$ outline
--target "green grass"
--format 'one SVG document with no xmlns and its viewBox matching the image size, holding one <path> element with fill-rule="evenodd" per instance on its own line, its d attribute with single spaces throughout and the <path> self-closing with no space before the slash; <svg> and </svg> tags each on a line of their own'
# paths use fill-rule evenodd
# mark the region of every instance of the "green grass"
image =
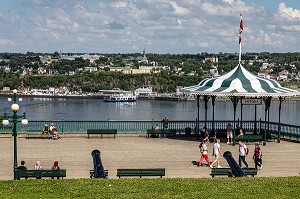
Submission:
<svg viewBox="0 0 300 199">
<path fill-rule="evenodd" d="M 151 178 L 137 179 L 128 178 L 118 179 L 88 179 L 40 180 L 32 179 L 16 181 L 0 181 L 0 198 L 179 198 L 183 199 L 188 198 L 212 198 L 217 199 L 234 198 L 267 198 L 271 199 L 276 198 L 300 198 L 300 177 L 271 177 L 265 178 L 261 177 L 233 178 L 218 178 L 176 179 L 155 179 Z"/>
</svg>

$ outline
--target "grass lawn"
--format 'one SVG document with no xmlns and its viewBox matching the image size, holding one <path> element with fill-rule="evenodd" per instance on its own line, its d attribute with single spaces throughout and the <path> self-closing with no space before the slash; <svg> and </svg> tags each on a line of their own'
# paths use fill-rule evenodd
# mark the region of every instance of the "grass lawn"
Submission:
<svg viewBox="0 0 300 199">
<path fill-rule="evenodd" d="M 217 177 L 214 178 L 180 179 L 154 178 L 147 178 L 139 179 L 135 178 L 107 179 L 67 179 L 53 180 L 49 179 L 41 180 L 32 179 L 15 181 L 0 181 L 0 198 L 183 198 L 212 198 L 217 199 L 234 198 L 267 198 L 271 199 L 276 198 L 300 198 L 300 177 L 271 177 L 265 178 L 261 177 L 231 178 L 223 178 Z"/>
</svg>

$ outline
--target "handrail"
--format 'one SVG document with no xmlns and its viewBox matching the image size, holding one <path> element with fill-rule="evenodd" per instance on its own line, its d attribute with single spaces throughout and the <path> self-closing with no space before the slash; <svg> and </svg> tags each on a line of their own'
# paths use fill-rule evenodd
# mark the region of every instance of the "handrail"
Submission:
<svg viewBox="0 0 300 199">
<path fill-rule="evenodd" d="M 28 129 L 43 129 L 44 125 L 54 123 L 58 127 L 58 131 L 62 134 L 77 134 L 86 133 L 86 129 L 117 129 L 118 133 L 139 134 L 146 134 L 148 129 L 152 129 L 158 123 L 159 128 L 163 129 L 162 121 L 158 120 L 117 120 L 95 121 L 75 121 L 57 120 L 52 121 L 30 121 L 27 126 L 23 126 L 18 122 L 18 133 L 26 133 Z M 190 128 L 195 135 L 197 122 L 192 120 L 186 121 L 170 120 L 168 124 L 169 129 L 177 132 L 175 133 L 185 133 L 186 128 Z M 280 123 L 280 136 L 283 137 L 296 138 L 300 138 L 300 126 L 288 124 Z M 254 131 L 255 127 L 257 127 L 257 132 L 264 133 L 264 123 L 266 122 L 260 120 L 260 121 L 251 121 L 243 121 L 242 126 L 245 131 Z M 214 123 L 215 131 L 218 133 L 227 131 L 226 130 L 227 123 L 234 123 L 230 120 L 215 120 Z M 278 135 L 279 124 L 275 122 L 269 122 L 269 125 L 267 125 L 267 139 L 269 134 Z M 11 128 L 7 127 L 2 127 L 0 130 L 0 134 L 7 133 L 11 133 Z M 212 121 L 207 121 L 207 128 L 212 130 L 213 123 Z M 206 121 L 199 121 L 199 129 L 202 129 Z M 240 124 L 239 120 L 237 123 Z"/>
</svg>

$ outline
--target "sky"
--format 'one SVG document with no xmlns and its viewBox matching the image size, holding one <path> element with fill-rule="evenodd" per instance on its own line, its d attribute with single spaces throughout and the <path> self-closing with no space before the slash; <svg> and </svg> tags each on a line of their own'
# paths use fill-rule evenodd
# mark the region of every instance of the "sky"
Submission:
<svg viewBox="0 0 300 199">
<path fill-rule="evenodd" d="M 239 52 L 239 46 L 238 42 L 239 32 L 240 13 L 242 13 L 244 29 L 242 35 L 242 52 L 300 52 L 300 0 L 295 0 L 0 0 L 0 52 L 16 52 L 23 53 L 30 52 L 53 53 L 57 51 L 77 53 L 142 53 L 144 49 L 148 53 L 193 54 L 205 52 L 212 53 L 232 53 Z"/>
</svg>

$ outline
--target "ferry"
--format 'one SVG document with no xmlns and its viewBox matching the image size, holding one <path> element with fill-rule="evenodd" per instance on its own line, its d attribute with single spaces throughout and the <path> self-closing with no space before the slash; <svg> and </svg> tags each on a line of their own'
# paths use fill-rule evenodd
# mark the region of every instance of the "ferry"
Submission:
<svg viewBox="0 0 300 199">
<path fill-rule="evenodd" d="M 122 93 L 118 94 L 112 95 L 108 98 L 104 99 L 104 102 L 135 102 L 136 100 L 136 96 L 131 94 L 127 94 Z"/>
</svg>

